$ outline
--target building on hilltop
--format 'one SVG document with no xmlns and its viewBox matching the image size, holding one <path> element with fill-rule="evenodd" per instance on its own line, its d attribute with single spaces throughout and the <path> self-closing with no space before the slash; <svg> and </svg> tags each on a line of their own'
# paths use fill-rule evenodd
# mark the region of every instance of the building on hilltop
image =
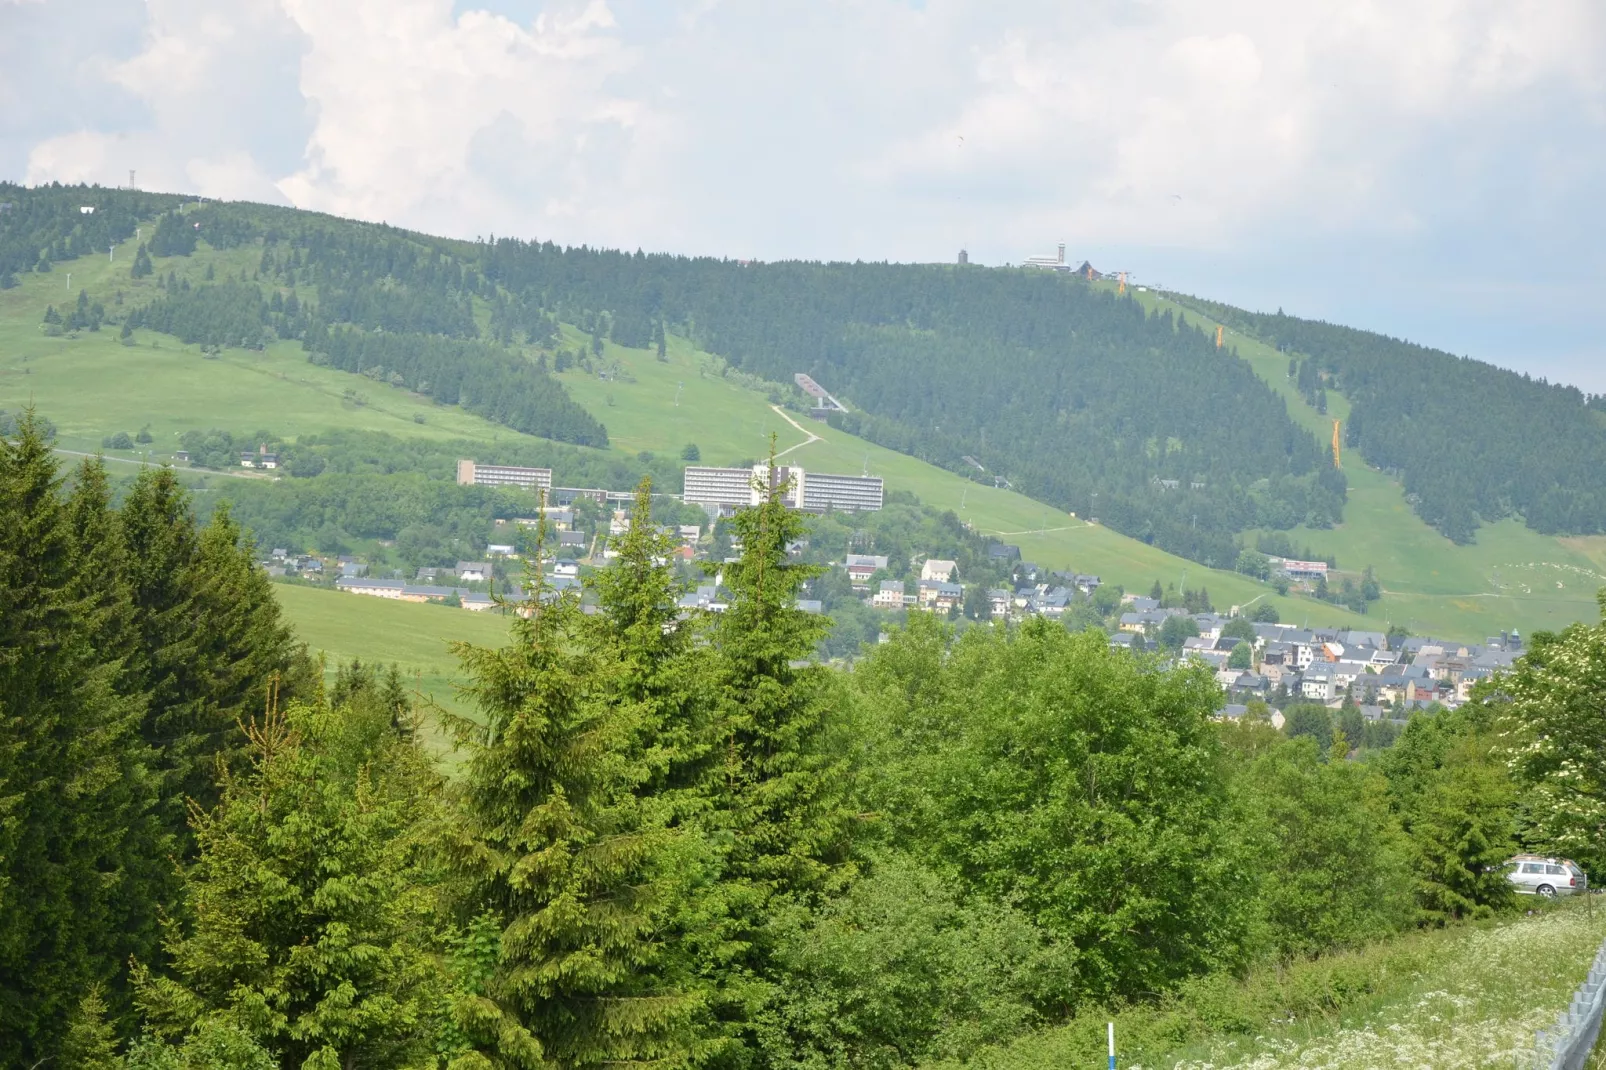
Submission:
<svg viewBox="0 0 1606 1070">
<path fill-rule="evenodd" d="M 1036 255 L 1028 257 L 1023 261 L 1022 266 L 1063 272 L 1070 270 L 1065 260 L 1065 243 L 1058 243 L 1056 255 Z"/>
<path fill-rule="evenodd" d="M 535 468 L 495 465 L 481 465 L 470 459 L 459 459 L 457 467 L 457 481 L 458 485 L 511 486 L 531 490 L 551 491 L 552 486 L 552 470 L 547 468 Z"/>
</svg>

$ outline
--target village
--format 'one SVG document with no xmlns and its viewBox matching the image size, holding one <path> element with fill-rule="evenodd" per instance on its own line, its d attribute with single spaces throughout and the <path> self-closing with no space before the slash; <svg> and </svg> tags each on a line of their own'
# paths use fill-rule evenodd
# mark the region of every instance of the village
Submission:
<svg viewBox="0 0 1606 1070">
<path fill-rule="evenodd" d="M 1471 645 L 1393 632 L 1294 626 L 1261 608 L 1176 604 L 1184 600 L 1157 587 L 1146 595 L 1107 587 L 1098 575 L 1049 569 L 1021 560 L 1019 547 L 985 539 L 968 578 L 956 559 L 913 553 L 903 562 L 884 554 L 850 552 L 824 557 L 804 539 L 788 548 L 794 556 L 827 569 L 798 602 L 798 609 L 842 619 L 846 608 L 865 620 L 864 641 L 883 640 L 913 612 L 952 618 L 958 627 L 1005 626 L 1041 617 L 1077 630 L 1102 628 L 1112 648 L 1210 668 L 1224 695 L 1221 717 L 1238 718 L 1253 710 L 1281 728 L 1284 708 L 1298 703 L 1357 708 L 1365 720 L 1403 722 L 1413 710 L 1454 707 L 1467 700 L 1473 687 L 1523 653 L 1522 639 L 1513 631 Z M 331 586 L 346 593 L 404 601 L 441 603 L 481 613 L 520 596 L 539 524 L 545 523 L 540 565 L 547 598 L 566 591 L 583 593 L 582 575 L 613 558 L 612 540 L 628 530 L 631 514 L 622 494 L 566 494 L 540 515 L 497 522 L 480 558 L 383 577 L 370 576 L 367 562 L 351 554 L 329 558 L 274 549 L 262 563 L 272 577 Z M 727 506 L 704 524 L 657 524 L 672 549 L 669 558 L 686 590 L 679 603 L 683 614 L 723 612 L 727 605 L 718 565 L 735 560 L 741 548 L 726 533 Z M 1323 562 L 1267 557 L 1278 579 L 1305 587 L 1325 579 L 1328 566 Z"/>
</svg>

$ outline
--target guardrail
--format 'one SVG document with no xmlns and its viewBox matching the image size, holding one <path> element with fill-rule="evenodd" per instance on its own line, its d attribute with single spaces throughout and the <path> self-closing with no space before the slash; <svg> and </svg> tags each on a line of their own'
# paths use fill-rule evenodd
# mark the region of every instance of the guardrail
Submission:
<svg viewBox="0 0 1606 1070">
<path fill-rule="evenodd" d="M 1555 1027 L 1537 1032 L 1531 1063 L 1532 1070 L 1584 1070 L 1601 1031 L 1603 1011 L 1606 1007 L 1606 943 L 1602 943 L 1586 978 L 1575 993 L 1567 1009 L 1559 1016 Z M 1519 1069 L 1524 1061 L 1519 1058 Z"/>
</svg>

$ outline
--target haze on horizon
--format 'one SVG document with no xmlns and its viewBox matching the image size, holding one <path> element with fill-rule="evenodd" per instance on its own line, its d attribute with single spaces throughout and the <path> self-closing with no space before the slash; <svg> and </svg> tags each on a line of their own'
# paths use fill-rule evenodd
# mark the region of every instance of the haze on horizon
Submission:
<svg viewBox="0 0 1606 1070">
<path fill-rule="evenodd" d="M 1606 279 L 1606 7 L 1589 1 L 1325 0 L 1292 7 L 1267 0 L 982 3 L 953 0 L 746 0 L 237 0 L 226 7 L 190 0 L 0 0 L 0 179 L 122 184 L 134 168 L 141 187 L 280 203 L 464 237 L 497 234 L 660 251 L 755 257 L 951 261 L 962 247 L 979 263 L 1015 262 L 1065 241 L 1069 256 L 1215 299 L 1362 326 L 1606 393 L 1606 353 L 1594 301 Z"/>
</svg>

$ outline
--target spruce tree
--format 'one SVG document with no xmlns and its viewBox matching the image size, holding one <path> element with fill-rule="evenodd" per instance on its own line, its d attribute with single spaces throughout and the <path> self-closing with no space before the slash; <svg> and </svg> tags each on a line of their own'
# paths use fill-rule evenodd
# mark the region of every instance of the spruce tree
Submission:
<svg viewBox="0 0 1606 1070">
<path fill-rule="evenodd" d="M 68 1024 L 67 1031 L 62 1043 L 59 1063 L 66 1070 L 120 1070 L 125 1061 L 117 1054 L 117 1037 L 107 1018 L 107 1007 L 99 987 L 94 987 L 81 999 Z"/>
<path fill-rule="evenodd" d="M 669 564 L 676 541 L 651 523 L 651 478 L 637 487 L 629 528 L 611 544 L 617 557 L 610 567 L 593 573 L 586 582 L 597 596 L 600 612 L 588 618 L 598 642 L 615 663 L 615 697 L 632 721 L 632 727 L 649 779 L 637 793 L 687 789 L 696 783 L 709 753 L 706 677 L 709 669 L 705 652 L 693 642 L 695 630 L 690 622 L 679 620 L 678 598 L 681 592 Z"/>
<path fill-rule="evenodd" d="M 176 893 L 176 878 L 171 861 L 174 845 L 157 812 L 159 783 L 152 771 L 157 759 L 154 751 L 140 736 L 139 727 L 146 711 L 146 696 L 128 675 L 127 664 L 135 642 L 127 557 L 103 462 L 93 457 L 79 465 L 67 504 L 74 596 L 98 664 L 88 669 L 89 680 L 105 690 L 107 716 L 102 726 L 109 761 L 100 774 L 104 781 L 100 806 L 94 816 L 101 838 L 114 846 L 110 866 L 118 875 L 109 892 L 106 913 L 91 931 L 105 960 L 121 965 L 132 956 L 148 957 L 159 944 L 161 915 Z M 110 987 L 114 1011 L 127 1012 L 127 992 L 120 981 Z"/>
<path fill-rule="evenodd" d="M 421 849 L 421 830 L 431 820 L 440 785 L 421 751 L 391 733 L 389 713 L 378 704 L 354 703 L 343 708 L 293 702 L 284 712 L 272 706 L 248 725 L 250 767 L 244 774 L 225 776 L 221 800 L 211 812 L 192 811 L 199 857 L 185 874 L 184 911 L 191 924 L 172 928 L 167 946 L 172 976 L 156 976 L 143 964 L 134 973 L 147 1031 L 179 1051 L 208 1028 L 222 1027 L 277 1055 L 285 1067 L 417 1066 L 431 1063 L 441 1025 L 437 1012 L 445 997 L 442 977 L 429 946 L 437 894 Z"/>
<path fill-rule="evenodd" d="M 150 696 L 142 728 L 145 741 L 158 751 L 163 815 L 171 831 L 188 841 L 185 800 L 196 800 L 206 809 L 216 800 L 217 761 L 236 755 L 245 744 L 237 722 L 260 707 L 275 676 L 296 670 L 291 640 L 265 576 L 255 566 L 228 509 L 221 506 L 203 532 L 197 532 L 188 497 L 171 468 L 143 469 L 121 509 L 137 640 L 128 662 L 133 680 Z"/>
<path fill-rule="evenodd" d="M 714 953 L 704 963 L 714 989 L 711 1005 L 722 1024 L 725 1062 L 749 1064 L 766 1044 L 760 1024 L 771 1017 L 780 994 L 773 919 L 792 910 L 816 904 L 846 881 L 847 812 L 842 802 L 847 769 L 827 744 L 828 681 L 825 668 L 802 664 L 813 655 L 827 622 L 795 606 L 802 584 L 822 570 L 792 560 L 786 547 L 808 532 L 803 518 L 784 504 L 788 486 L 779 482 L 773 455 L 759 505 L 738 513 L 732 524 L 743 548 L 738 562 L 723 566 L 723 579 L 731 594 L 730 606 L 711 628 L 714 664 L 714 757 L 704 782 L 711 812 L 705 820 L 713 840 L 722 845 L 717 907 L 711 913 L 712 932 L 699 941 Z"/>
<path fill-rule="evenodd" d="M 703 1005 L 679 944 L 677 926 L 697 872 L 696 840 L 665 827 L 663 810 L 634 792 L 651 777 L 639 747 L 637 704 L 618 701 L 614 688 L 626 676 L 609 648 L 589 634 L 575 597 L 552 593 L 541 577 L 543 524 L 531 565 L 526 600 L 518 605 L 509 645 L 500 649 L 457 648 L 485 722 L 458 722 L 464 742 L 474 748 L 464 793 L 464 812 L 449 845 L 469 891 L 470 909 L 494 913 L 502 925 L 497 964 L 479 992 L 458 1000 L 457 1021 L 482 1058 L 502 1067 L 579 1067 L 626 1063 L 684 1066 L 700 1062 L 708 1048 L 698 1024 Z"/>
<path fill-rule="evenodd" d="M 118 514 L 126 549 L 135 641 L 127 662 L 131 681 L 147 695 L 148 707 L 140 729 L 145 742 L 157 751 L 162 815 L 170 831 L 188 838 L 184 799 L 187 788 L 210 784 L 210 754 L 230 732 L 206 724 L 199 713 L 197 606 L 193 583 L 194 565 L 198 552 L 194 521 L 187 496 L 171 468 L 142 468 Z"/>
<path fill-rule="evenodd" d="M 140 810 L 138 780 L 125 784 L 120 756 L 131 722 L 129 708 L 112 687 L 113 673 L 98 659 L 75 576 L 72 530 L 54 459 L 37 420 L 28 413 L 14 442 L 0 439 L 0 1065 L 27 1065 L 54 1053 L 70 1013 L 91 985 L 114 978 L 119 972 L 120 913 L 117 901 L 124 878 L 124 827 Z"/>
<path fill-rule="evenodd" d="M 786 547 L 809 533 L 802 515 L 785 504 L 788 485 L 779 484 L 773 456 L 759 505 L 737 513 L 732 526 L 743 548 L 738 562 L 721 566 L 732 601 L 713 629 L 717 715 L 715 745 L 721 752 L 712 771 L 712 789 L 734 838 L 726 863 L 727 875 L 760 885 L 769 893 L 823 888 L 830 861 L 840 853 L 844 825 L 836 806 L 841 772 L 822 749 L 825 729 L 824 668 L 801 664 L 812 656 L 829 622 L 796 606 L 803 583 L 824 570 L 792 560 Z"/>
</svg>

